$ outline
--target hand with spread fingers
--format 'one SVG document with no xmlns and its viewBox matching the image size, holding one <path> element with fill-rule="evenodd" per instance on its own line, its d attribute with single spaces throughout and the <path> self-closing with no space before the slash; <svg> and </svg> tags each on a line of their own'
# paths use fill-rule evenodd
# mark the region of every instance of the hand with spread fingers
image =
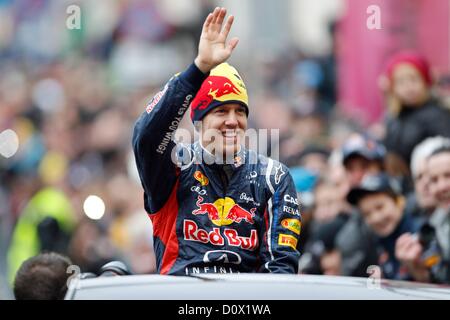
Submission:
<svg viewBox="0 0 450 320">
<path fill-rule="evenodd" d="M 229 16 L 224 26 L 223 25 L 226 14 L 226 9 L 217 7 L 213 12 L 208 15 L 203 25 L 202 31 L 199 44 L 199 49 L 198 54 L 195 60 L 195 64 L 203 73 L 207 73 L 216 66 L 226 61 L 230 57 L 232 52 L 238 43 L 238 38 L 233 38 L 226 44 L 227 37 L 230 31 L 234 18 L 233 16 Z"/>
</svg>

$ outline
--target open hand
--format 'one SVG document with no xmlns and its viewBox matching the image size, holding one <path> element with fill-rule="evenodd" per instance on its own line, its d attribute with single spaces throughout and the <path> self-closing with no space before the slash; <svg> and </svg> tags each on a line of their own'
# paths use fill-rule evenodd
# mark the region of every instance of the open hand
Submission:
<svg viewBox="0 0 450 320">
<path fill-rule="evenodd" d="M 208 15 L 203 25 L 202 31 L 199 43 L 199 48 L 198 55 L 194 62 L 196 65 L 202 72 L 207 73 L 216 66 L 226 61 L 231 55 L 238 42 L 238 38 L 233 38 L 226 44 L 226 40 L 232 25 L 234 18 L 232 15 L 228 17 L 224 27 L 222 27 L 226 13 L 226 9 L 217 7 L 213 12 Z"/>
</svg>

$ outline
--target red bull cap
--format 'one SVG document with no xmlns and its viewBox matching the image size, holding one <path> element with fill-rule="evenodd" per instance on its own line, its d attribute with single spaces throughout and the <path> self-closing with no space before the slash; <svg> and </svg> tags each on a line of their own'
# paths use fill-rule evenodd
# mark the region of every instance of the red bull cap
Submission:
<svg viewBox="0 0 450 320">
<path fill-rule="evenodd" d="M 242 79 L 236 69 L 227 63 L 223 63 L 212 69 L 209 76 L 204 81 L 200 89 L 191 104 L 191 114 L 190 114 L 192 121 L 200 121 L 208 112 L 214 108 L 227 103 L 237 103 L 242 105 L 246 108 L 247 116 L 249 112 L 248 107 L 248 97 L 245 85 Z"/>
</svg>

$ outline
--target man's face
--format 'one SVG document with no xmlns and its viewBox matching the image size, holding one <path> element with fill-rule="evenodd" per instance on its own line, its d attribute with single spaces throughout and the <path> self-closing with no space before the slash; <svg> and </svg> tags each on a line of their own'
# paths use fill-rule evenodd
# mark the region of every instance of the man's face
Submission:
<svg viewBox="0 0 450 320">
<path fill-rule="evenodd" d="M 323 154 L 317 153 L 312 153 L 303 157 L 302 161 L 301 162 L 301 166 L 318 174 L 319 174 L 325 171 L 327 167 L 327 158 Z"/>
<path fill-rule="evenodd" d="M 430 191 L 429 184 L 429 175 L 427 170 L 427 164 L 425 159 L 418 163 L 417 167 L 417 171 L 414 177 L 414 184 L 417 200 L 420 207 L 427 209 L 436 207 L 436 202 L 433 196 Z"/>
<path fill-rule="evenodd" d="M 227 159 L 239 151 L 240 146 L 243 142 L 245 131 L 247 128 L 247 117 L 245 107 L 239 104 L 225 104 L 211 110 L 202 120 L 202 125 L 200 134 L 203 147 L 213 154 L 217 157 L 221 156 Z"/>
<path fill-rule="evenodd" d="M 361 182 L 363 177 L 367 174 L 376 174 L 380 173 L 381 169 L 380 165 L 377 161 L 369 160 L 359 155 L 352 156 L 345 161 L 345 167 L 351 187 L 358 186 Z"/>
<path fill-rule="evenodd" d="M 439 207 L 447 208 L 450 207 L 450 152 L 443 152 L 433 156 L 429 158 L 427 165 L 429 175 L 430 183 L 430 192 L 436 200 Z"/>
<path fill-rule="evenodd" d="M 403 206 L 401 205 L 394 199 L 386 193 L 377 193 L 373 194 L 369 194 L 363 197 L 358 203 L 359 208 L 367 225 L 378 235 L 382 237 L 385 237 L 391 234 L 399 223 L 403 213 Z"/>
<path fill-rule="evenodd" d="M 313 214 L 315 220 L 319 222 L 325 222 L 333 220 L 339 213 L 341 206 L 342 199 L 339 198 L 339 193 L 337 193 L 335 187 L 330 184 L 322 184 L 317 186 L 314 193 L 315 200 L 315 204 Z"/>
<path fill-rule="evenodd" d="M 350 182 L 347 175 L 344 167 L 340 165 L 336 165 L 338 166 L 332 166 L 328 172 L 328 177 L 330 181 L 334 186 L 334 191 L 339 199 L 340 199 L 345 202 L 346 202 L 346 196 L 348 193 L 350 189 Z"/>
<path fill-rule="evenodd" d="M 394 68 L 392 79 L 393 82 L 392 87 L 394 95 L 400 100 L 402 104 L 409 105 L 413 106 L 421 104 L 427 99 L 428 93 L 427 85 L 419 72 L 416 68 L 411 65 L 407 63 L 402 63 Z"/>
</svg>

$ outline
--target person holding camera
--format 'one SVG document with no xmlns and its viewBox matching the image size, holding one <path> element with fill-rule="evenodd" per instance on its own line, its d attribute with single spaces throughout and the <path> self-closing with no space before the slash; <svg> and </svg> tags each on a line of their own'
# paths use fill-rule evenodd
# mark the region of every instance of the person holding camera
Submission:
<svg viewBox="0 0 450 320">
<path fill-rule="evenodd" d="M 431 194 L 437 202 L 437 208 L 430 218 L 428 223 L 423 227 L 418 235 L 408 233 L 401 236 L 396 243 L 396 256 L 402 262 L 417 281 L 450 284 L 450 142 L 445 144 L 433 152 L 427 159 L 427 169 L 429 177 L 429 186 Z"/>
</svg>

